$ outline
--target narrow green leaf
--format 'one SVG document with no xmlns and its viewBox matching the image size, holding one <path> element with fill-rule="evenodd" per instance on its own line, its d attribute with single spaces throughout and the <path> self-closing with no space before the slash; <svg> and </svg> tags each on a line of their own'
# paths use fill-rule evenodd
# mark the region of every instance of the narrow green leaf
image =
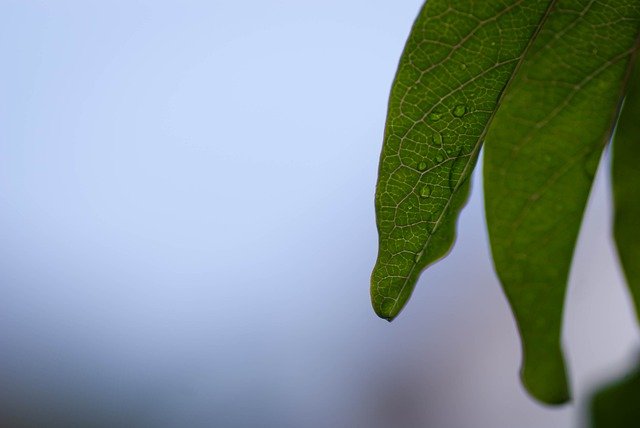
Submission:
<svg viewBox="0 0 640 428">
<path fill-rule="evenodd" d="M 632 51 L 636 49 L 640 20 L 640 0 L 559 0 L 527 54 L 495 117 L 485 143 L 484 176 L 487 219 L 495 267 L 515 316 L 522 340 L 523 354 L 521 377 L 525 386 L 534 397 L 549 405 L 566 402 L 570 396 L 563 356 L 560 343 L 563 305 L 570 264 L 585 205 L 602 150 L 609 138 L 618 110 Z"/>
<path fill-rule="evenodd" d="M 594 395 L 591 402 L 591 428 L 634 428 L 640 426 L 640 364 L 632 373 L 619 380 L 608 385 Z"/>
<path fill-rule="evenodd" d="M 615 210 L 614 219 L 614 234 L 619 256 L 631 294 L 635 303 L 636 313 L 640 321 L 640 63 L 636 60 L 636 64 L 618 123 L 613 143 L 612 181 Z"/>
<path fill-rule="evenodd" d="M 418 16 L 405 47 L 391 92 L 375 200 L 379 238 L 379 254 L 371 279 L 371 296 L 374 309 L 379 316 L 391 320 L 398 314 L 410 296 L 420 273 L 425 267 L 445 255 L 452 245 L 455 233 L 455 223 L 469 192 L 469 178 L 475 165 L 483 136 L 505 86 L 511 78 L 529 42 L 547 13 L 552 0 L 429 0 Z"/>
</svg>

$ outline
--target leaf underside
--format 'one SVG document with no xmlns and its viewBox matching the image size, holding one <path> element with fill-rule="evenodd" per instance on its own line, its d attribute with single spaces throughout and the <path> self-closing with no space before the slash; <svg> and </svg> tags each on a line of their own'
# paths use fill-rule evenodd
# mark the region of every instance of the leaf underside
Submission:
<svg viewBox="0 0 640 428">
<path fill-rule="evenodd" d="M 567 401 L 570 395 L 560 342 L 563 304 L 570 264 L 586 201 L 600 158 L 618 112 L 640 28 L 640 0 L 459 0 L 429 0 L 420 12 L 405 47 L 391 91 L 375 200 L 380 251 L 371 278 L 371 296 L 374 309 L 381 318 L 392 320 L 406 304 L 423 269 L 446 254 L 454 242 L 456 220 L 468 196 L 470 177 L 486 136 L 484 171 L 487 219 L 495 267 L 516 318 L 524 349 L 521 377 L 527 390 L 543 403 L 556 404 Z M 629 229 L 640 211 L 637 204 L 617 205 L 616 232 Z M 639 155 L 636 143 L 633 161 L 619 167 L 623 182 L 637 182 Z M 639 308 L 640 271 L 629 269 L 622 260 Z M 618 185 L 618 192 L 638 202 L 638 190 Z M 639 242 L 636 229 L 636 238 L 617 242 L 620 248 Z M 638 126 L 638 108 L 636 104 L 628 120 Z M 627 140 L 638 135 L 637 128 L 627 133 Z M 637 251 L 629 260 L 639 260 Z"/>
<path fill-rule="evenodd" d="M 485 205 L 494 264 L 516 319 L 523 346 L 521 377 L 525 386 L 534 397 L 547 404 L 558 404 L 567 401 L 570 395 L 560 341 L 564 298 L 572 256 L 585 206 L 602 151 L 610 137 L 617 115 L 640 26 L 640 2 L 636 0 L 558 0 L 524 59 L 504 98 L 486 138 L 484 164 Z"/>
<path fill-rule="evenodd" d="M 503 90 L 511 78 L 529 43 L 548 11 L 551 0 L 447 0 L 429 0 L 417 18 L 405 47 L 391 91 L 375 200 L 379 245 L 378 257 L 371 278 L 371 296 L 374 309 L 380 317 L 391 320 L 399 313 L 410 296 L 420 273 L 425 267 L 445 255 L 453 243 L 457 217 L 468 196 L 470 176 L 475 165 L 487 127 L 497 107 Z"/>
<path fill-rule="evenodd" d="M 614 220 L 614 234 L 619 256 L 631 294 L 635 303 L 636 315 L 640 321 L 640 65 L 636 57 L 635 69 L 632 74 L 625 100 L 620 116 L 613 141 L 612 180 L 614 205 L 615 209 Z"/>
</svg>

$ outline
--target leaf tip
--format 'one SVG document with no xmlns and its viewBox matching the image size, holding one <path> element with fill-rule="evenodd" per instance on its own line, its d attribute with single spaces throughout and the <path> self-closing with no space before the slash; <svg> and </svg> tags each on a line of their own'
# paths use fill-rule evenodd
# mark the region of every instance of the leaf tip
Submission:
<svg viewBox="0 0 640 428">
<path fill-rule="evenodd" d="M 375 312 L 378 317 L 387 321 L 391 322 L 396 318 L 398 311 L 393 310 L 394 305 L 376 304 L 375 300 L 373 303 L 373 308 Z"/>
<path fill-rule="evenodd" d="M 540 403 L 549 406 L 561 406 L 571 401 L 571 395 L 568 383 L 563 359 L 560 357 L 544 361 L 540 359 L 532 361 L 528 364 L 525 360 L 520 371 L 520 378 L 524 387 L 531 396 Z"/>
<path fill-rule="evenodd" d="M 395 305 L 395 299 L 387 295 L 388 290 L 384 287 L 380 280 L 379 265 L 379 260 L 374 267 L 371 277 L 370 284 L 370 295 L 372 308 L 377 316 L 390 322 L 394 319 L 398 312 L 394 313 Z"/>
</svg>

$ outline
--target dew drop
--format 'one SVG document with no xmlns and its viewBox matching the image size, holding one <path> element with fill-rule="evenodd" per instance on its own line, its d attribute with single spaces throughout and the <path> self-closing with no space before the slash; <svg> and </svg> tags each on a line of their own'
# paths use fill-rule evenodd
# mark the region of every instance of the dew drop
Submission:
<svg viewBox="0 0 640 428">
<path fill-rule="evenodd" d="M 423 171 L 427 169 L 427 163 L 423 161 L 421 162 L 419 162 L 417 167 L 419 171 Z"/>
<path fill-rule="evenodd" d="M 467 68 L 467 65 L 463 63 L 463 64 L 460 65 L 460 67 L 463 71 L 464 70 Z"/>
<path fill-rule="evenodd" d="M 440 154 L 438 154 L 435 158 L 435 160 L 439 163 L 443 162 L 444 159 L 442 155 Z"/>
<path fill-rule="evenodd" d="M 431 121 L 435 121 L 439 120 L 442 116 L 442 114 L 440 113 L 433 112 L 429 114 L 428 117 Z"/>
<path fill-rule="evenodd" d="M 428 186 L 425 186 L 421 189 L 420 194 L 421 197 L 426 198 L 430 196 L 431 194 L 431 187 L 427 185 Z"/>
<path fill-rule="evenodd" d="M 436 145 L 441 147 L 443 142 L 443 139 L 440 133 L 435 133 L 432 137 L 433 143 Z"/>
<path fill-rule="evenodd" d="M 455 106 L 452 112 L 453 116 L 460 118 L 461 117 L 465 115 L 467 111 L 467 109 L 465 105 L 460 104 Z"/>
</svg>

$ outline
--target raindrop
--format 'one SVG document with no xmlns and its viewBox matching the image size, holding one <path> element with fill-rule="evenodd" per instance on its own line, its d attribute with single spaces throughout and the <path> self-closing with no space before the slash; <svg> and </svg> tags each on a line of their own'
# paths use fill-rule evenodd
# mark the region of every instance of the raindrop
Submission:
<svg viewBox="0 0 640 428">
<path fill-rule="evenodd" d="M 467 109 L 465 105 L 460 104 L 455 106 L 452 112 L 453 116 L 460 118 L 461 117 L 465 115 L 467 111 Z"/>
<path fill-rule="evenodd" d="M 436 145 L 441 147 L 443 143 L 443 139 L 440 133 L 435 133 L 432 137 L 433 143 Z"/>
<path fill-rule="evenodd" d="M 444 159 L 442 155 L 441 154 L 437 154 L 439 155 L 436 155 L 435 160 L 439 163 L 443 162 Z"/>
<path fill-rule="evenodd" d="M 427 169 L 427 163 L 423 161 L 421 162 L 419 162 L 417 167 L 419 171 L 423 171 Z"/>
<path fill-rule="evenodd" d="M 431 187 L 427 185 L 428 186 L 425 186 L 421 189 L 420 194 L 421 197 L 426 198 L 430 196 L 431 194 Z"/>
<path fill-rule="evenodd" d="M 428 117 L 431 121 L 435 121 L 439 120 L 442 116 L 442 114 L 440 113 L 433 112 L 429 114 Z"/>
</svg>

